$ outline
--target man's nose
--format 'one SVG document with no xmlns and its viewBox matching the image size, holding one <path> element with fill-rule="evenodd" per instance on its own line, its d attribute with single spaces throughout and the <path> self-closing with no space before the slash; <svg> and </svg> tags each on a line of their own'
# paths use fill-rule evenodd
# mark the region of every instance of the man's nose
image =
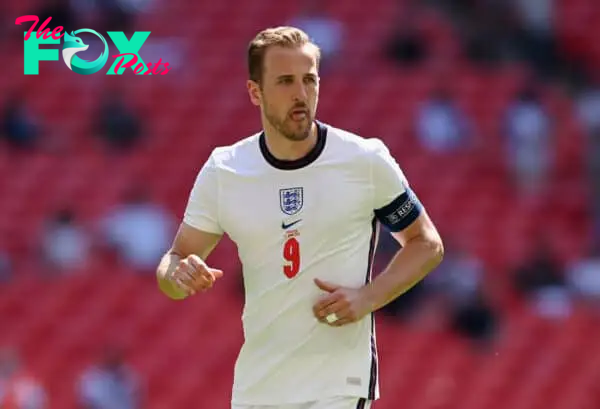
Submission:
<svg viewBox="0 0 600 409">
<path fill-rule="evenodd" d="M 304 84 L 300 84 L 296 87 L 294 95 L 294 102 L 306 102 L 308 95 L 306 88 Z"/>
</svg>

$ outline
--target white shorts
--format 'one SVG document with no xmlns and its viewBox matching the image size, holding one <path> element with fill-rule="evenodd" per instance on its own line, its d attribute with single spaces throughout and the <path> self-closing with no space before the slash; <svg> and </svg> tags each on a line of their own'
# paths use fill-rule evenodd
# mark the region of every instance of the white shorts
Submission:
<svg viewBox="0 0 600 409">
<path fill-rule="evenodd" d="M 338 397 L 334 398 L 330 398 L 323 400 L 298 404 L 270 405 L 252 405 L 248 406 L 244 405 L 232 405 L 232 409 L 371 409 L 372 401 L 363 398 L 349 397 Z"/>
</svg>

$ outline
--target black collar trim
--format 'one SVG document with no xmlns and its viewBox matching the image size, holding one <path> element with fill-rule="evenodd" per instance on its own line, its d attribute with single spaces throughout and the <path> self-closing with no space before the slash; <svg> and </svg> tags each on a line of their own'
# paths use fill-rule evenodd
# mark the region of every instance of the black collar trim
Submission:
<svg viewBox="0 0 600 409">
<path fill-rule="evenodd" d="M 259 144 L 262 155 L 269 164 L 274 167 L 281 170 L 297 170 L 307 166 L 317 160 L 325 148 L 327 136 L 327 127 L 316 120 L 317 130 L 317 142 L 313 148 L 304 157 L 294 160 L 282 160 L 274 157 L 268 149 L 264 131 L 259 135 Z"/>
</svg>

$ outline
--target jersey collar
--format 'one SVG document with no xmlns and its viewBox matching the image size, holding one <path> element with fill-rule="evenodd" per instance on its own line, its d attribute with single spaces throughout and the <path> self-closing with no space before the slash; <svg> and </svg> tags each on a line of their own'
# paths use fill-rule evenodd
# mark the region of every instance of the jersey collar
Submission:
<svg viewBox="0 0 600 409">
<path fill-rule="evenodd" d="M 315 145 L 304 157 L 294 160 L 280 160 L 273 156 L 267 147 L 264 130 L 260 135 L 259 142 L 260 150 L 265 160 L 272 166 L 281 170 L 296 170 L 307 166 L 314 162 L 321 154 L 325 147 L 327 136 L 327 127 L 323 124 L 315 120 L 315 123 L 317 127 L 317 141 Z"/>
</svg>

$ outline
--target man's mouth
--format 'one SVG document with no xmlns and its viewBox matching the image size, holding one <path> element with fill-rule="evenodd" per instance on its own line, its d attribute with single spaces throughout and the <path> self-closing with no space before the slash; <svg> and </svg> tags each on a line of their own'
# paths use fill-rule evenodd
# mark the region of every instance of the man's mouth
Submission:
<svg viewBox="0 0 600 409">
<path fill-rule="evenodd" d="M 301 121 L 307 118 L 308 116 L 308 112 L 306 109 L 302 108 L 298 108 L 291 111 L 291 118 L 295 121 Z"/>
</svg>

